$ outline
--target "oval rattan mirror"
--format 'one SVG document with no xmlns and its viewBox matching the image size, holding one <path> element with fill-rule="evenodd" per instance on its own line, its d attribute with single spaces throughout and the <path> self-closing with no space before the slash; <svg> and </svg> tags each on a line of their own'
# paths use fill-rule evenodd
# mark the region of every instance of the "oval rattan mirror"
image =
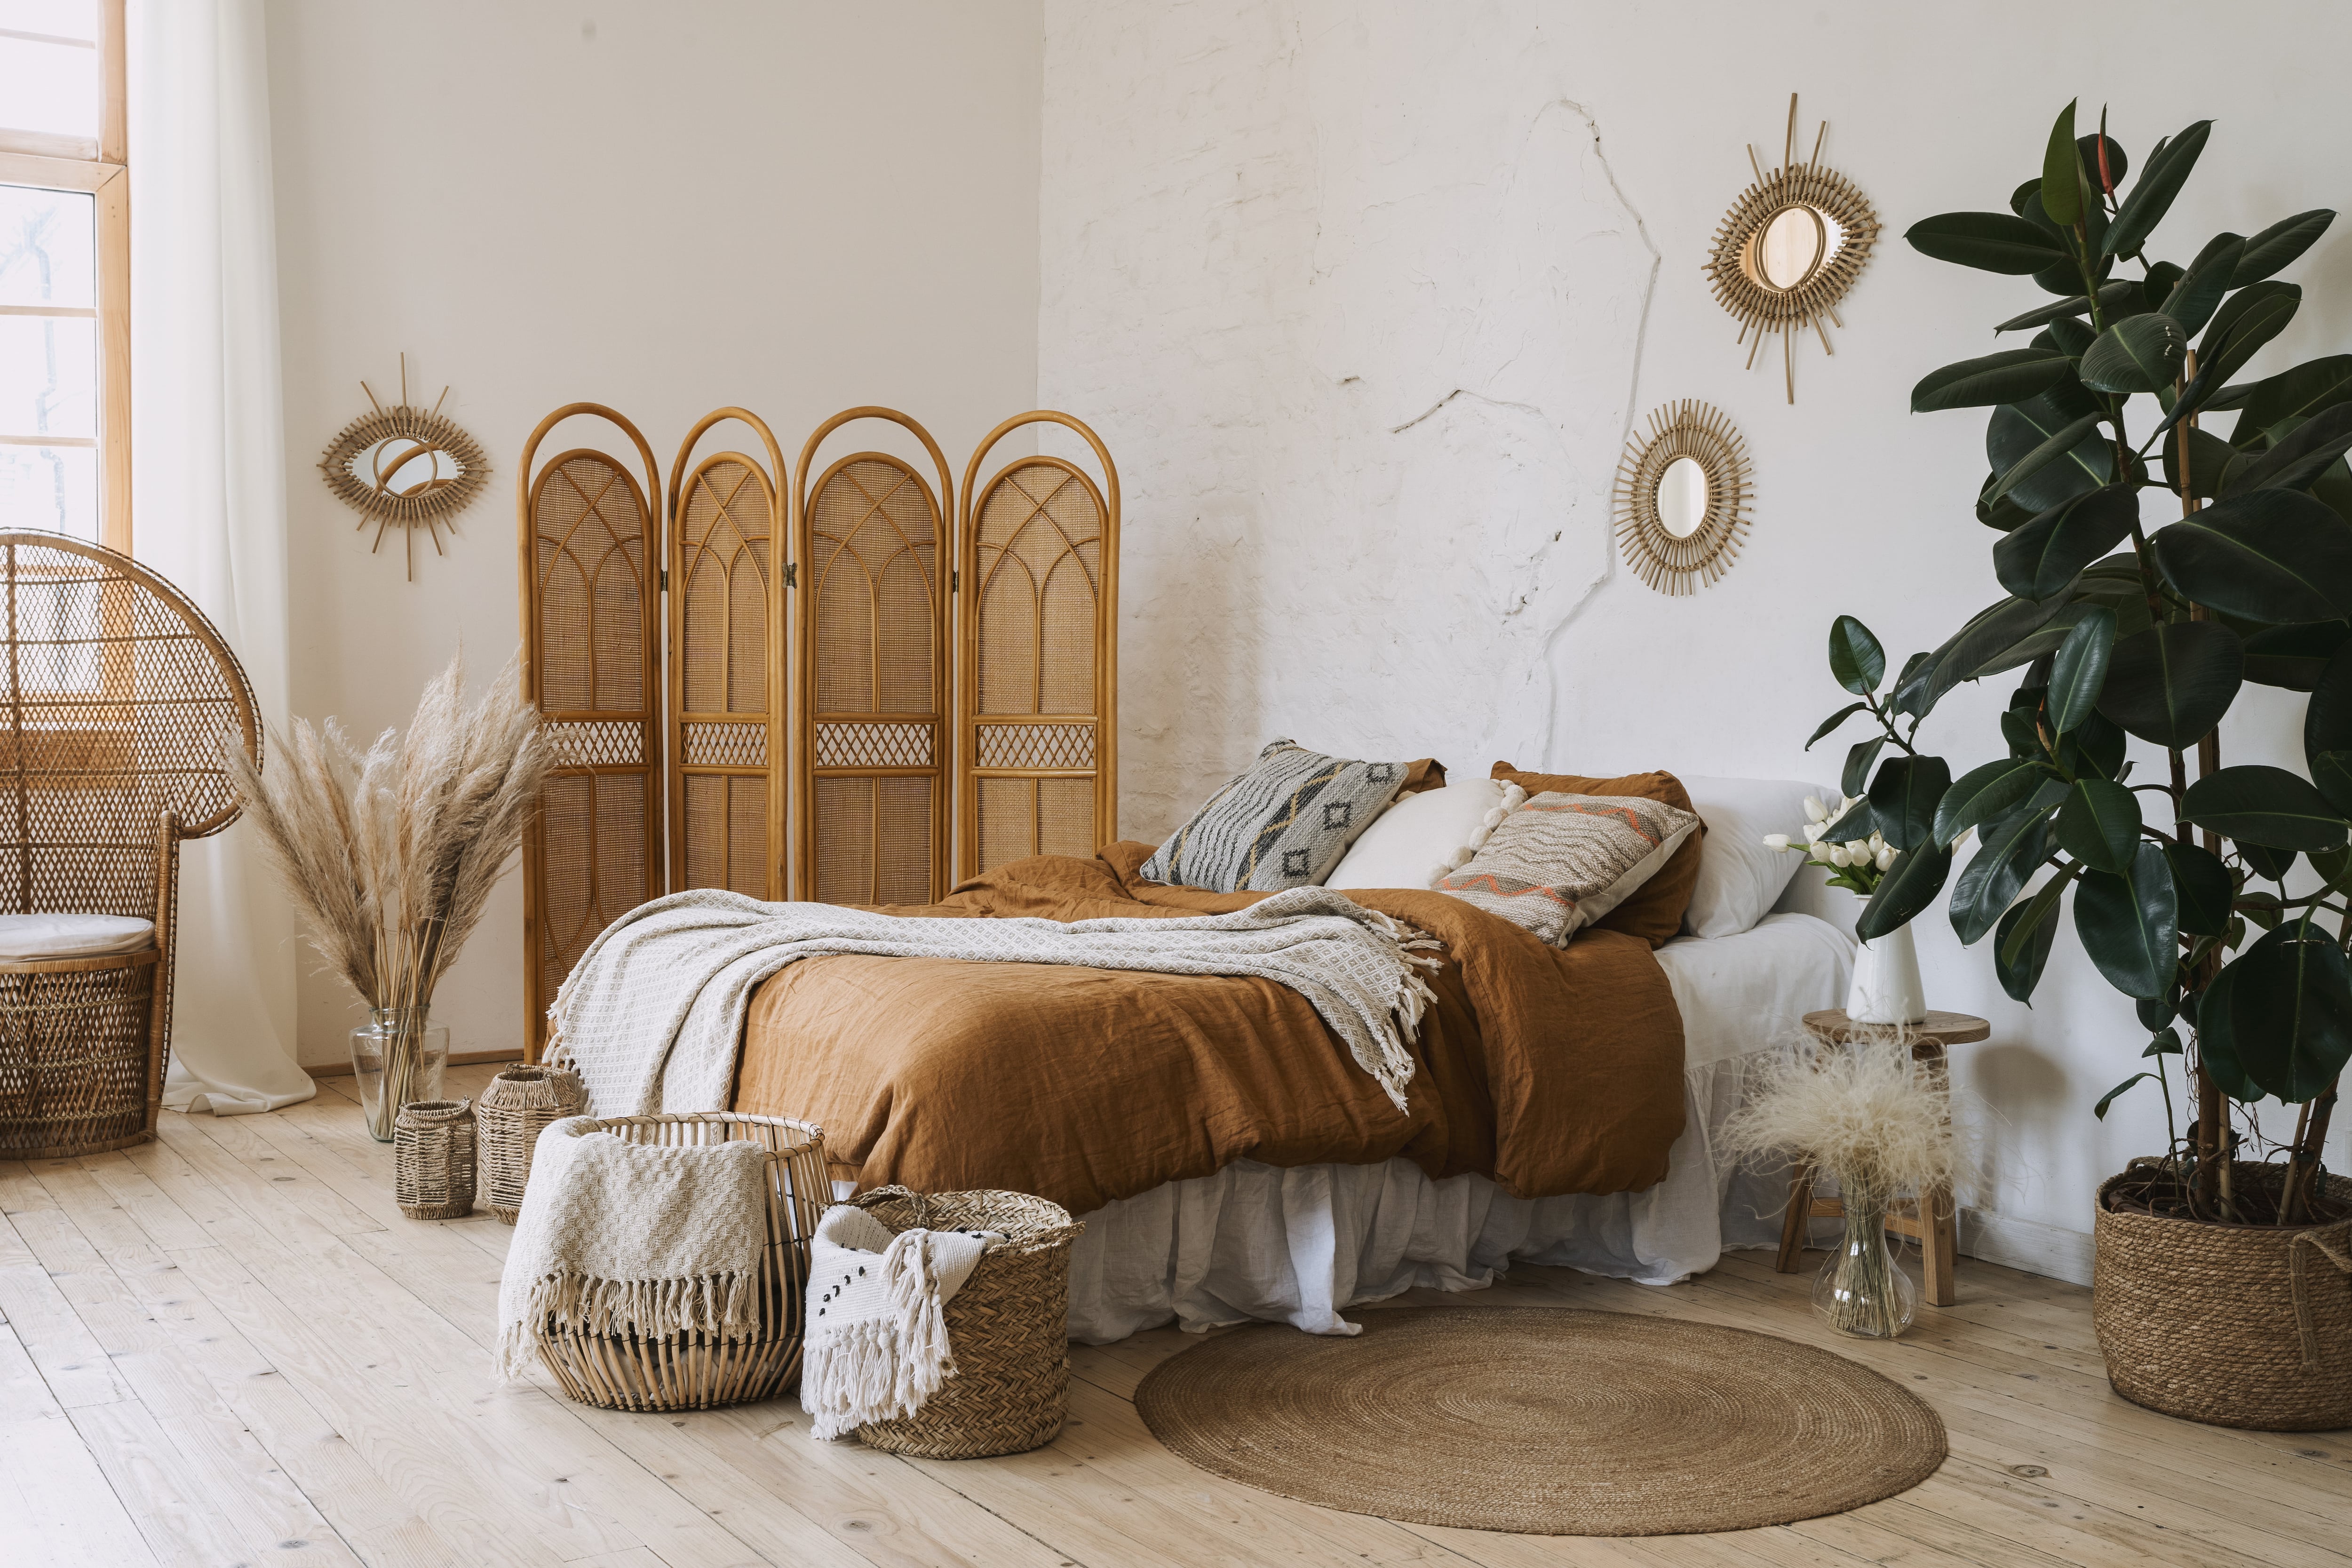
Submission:
<svg viewBox="0 0 2352 1568">
<path fill-rule="evenodd" d="M 1629 567 L 1654 590 L 1670 595 L 1688 594 L 1717 580 L 1730 566 L 1748 527 L 1752 484 L 1742 438 L 1722 413 L 1705 403 L 1685 400 L 1653 412 L 1648 437 L 1634 437 L 1620 467 L 1612 500 L 1618 542 Z"/>
<path fill-rule="evenodd" d="M 439 401 L 429 410 L 406 403 L 405 354 L 402 355 L 402 401 L 387 409 L 362 382 L 373 407 L 340 431 L 319 461 L 328 489 L 362 516 L 361 530 L 375 523 L 374 551 L 387 527 L 401 526 L 407 550 L 410 578 L 414 576 L 414 531 L 426 529 L 437 553 L 441 551 L 440 529 L 475 499 L 488 475 L 488 458 L 472 437 L 439 412 Z"/>
</svg>

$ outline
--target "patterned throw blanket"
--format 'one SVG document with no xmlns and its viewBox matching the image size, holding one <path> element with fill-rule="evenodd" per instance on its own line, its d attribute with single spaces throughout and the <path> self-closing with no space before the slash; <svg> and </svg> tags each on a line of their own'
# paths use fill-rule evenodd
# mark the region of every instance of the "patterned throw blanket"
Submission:
<svg viewBox="0 0 2352 1568">
<path fill-rule="evenodd" d="M 1065 965 L 1181 974 L 1259 977 L 1287 986 L 1306 999 L 1402 1111 L 1414 1064 L 1406 1047 L 1434 995 L 1423 975 L 1440 968 L 1439 941 L 1320 887 L 1281 891 L 1244 910 L 1221 915 L 1060 921 L 1026 917 L 985 919 L 904 917 L 815 903 L 764 903 L 733 892 L 704 889 L 670 895 L 634 909 L 601 933 L 583 953 L 550 1009 L 551 1060 L 579 1072 L 597 1117 L 721 1109 L 728 1103 L 751 993 L 765 979 L 798 959 L 849 953 Z"/>
</svg>

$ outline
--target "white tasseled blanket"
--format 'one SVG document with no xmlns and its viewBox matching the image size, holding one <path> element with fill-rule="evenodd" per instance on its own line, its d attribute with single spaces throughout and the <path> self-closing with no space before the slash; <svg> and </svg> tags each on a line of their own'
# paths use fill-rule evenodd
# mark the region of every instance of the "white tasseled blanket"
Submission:
<svg viewBox="0 0 2352 1568">
<path fill-rule="evenodd" d="M 863 1424 L 915 1415 L 956 1371 L 943 1314 L 997 1233 L 912 1228 L 897 1234 L 864 1209 L 843 1204 L 826 1210 L 813 1238 L 801 1386 L 803 1407 L 814 1417 L 813 1436 L 824 1441 L 845 1436 Z"/>
</svg>

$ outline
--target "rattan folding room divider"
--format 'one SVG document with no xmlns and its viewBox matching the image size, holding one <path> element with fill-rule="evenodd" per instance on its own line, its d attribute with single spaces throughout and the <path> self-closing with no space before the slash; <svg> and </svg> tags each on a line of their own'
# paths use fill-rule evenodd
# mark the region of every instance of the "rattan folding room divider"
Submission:
<svg viewBox="0 0 2352 1568">
<path fill-rule="evenodd" d="M 971 453 L 959 492 L 941 448 L 918 422 L 887 407 L 848 408 L 815 428 L 791 469 L 767 424 L 740 406 L 713 410 L 687 433 L 664 484 L 650 445 L 627 417 L 600 404 L 559 407 L 530 435 L 517 469 L 525 677 L 562 759 L 525 845 L 527 1047 L 535 1060 L 554 992 L 592 939 L 626 909 L 665 891 L 717 886 L 768 900 L 917 905 L 943 897 L 953 880 L 1036 852 L 1089 855 L 1116 836 L 1116 622 L 1119 487 L 1108 449 L 1088 426 L 1066 414 L 1036 410 L 1004 420 Z M 982 482 L 982 467 L 1006 436 L 1035 424 L 1066 426 L 1091 448 L 1100 473 L 1044 455 L 1013 457 Z M 856 421 L 896 423 L 922 447 L 930 472 L 880 450 L 855 450 L 816 468 L 826 438 Z M 537 458 L 551 429 L 577 416 L 603 421 L 605 441 Z M 695 452 L 713 427 L 731 420 L 752 433 L 759 451 Z"/>
</svg>

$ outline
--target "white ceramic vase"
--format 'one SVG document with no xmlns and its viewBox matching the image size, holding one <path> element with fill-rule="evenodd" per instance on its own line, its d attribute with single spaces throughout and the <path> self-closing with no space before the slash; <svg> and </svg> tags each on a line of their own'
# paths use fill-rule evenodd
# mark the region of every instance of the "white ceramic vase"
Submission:
<svg viewBox="0 0 2352 1568">
<path fill-rule="evenodd" d="M 1859 943 L 1845 1009 L 1851 1021 L 1860 1024 L 1916 1024 L 1925 1020 L 1927 1012 L 1912 931 L 1908 922 L 1885 936 Z"/>
</svg>

